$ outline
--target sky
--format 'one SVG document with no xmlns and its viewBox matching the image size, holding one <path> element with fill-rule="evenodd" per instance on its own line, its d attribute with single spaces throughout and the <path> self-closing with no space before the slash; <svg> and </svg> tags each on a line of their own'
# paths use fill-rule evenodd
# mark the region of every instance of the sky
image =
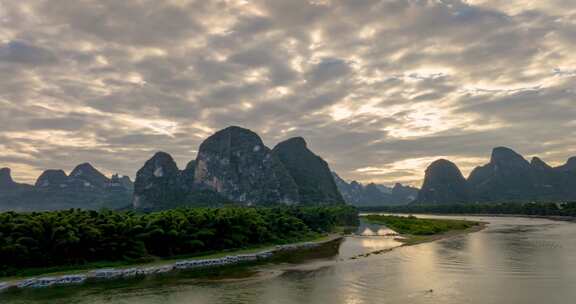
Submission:
<svg viewBox="0 0 576 304">
<path fill-rule="evenodd" d="M 552 165 L 560 165 L 576 153 L 576 1 L 568 0 L 121 0 L 0 0 L 0 167 L 11 167 L 17 182 L 33 182 L 44 169 L 60 168 L 69 172 L 77 163 L 90 162 L 106 174 L 117 173 L 132 176 L 157 150 L 172 154 L 182 169 L 196 154 L 199 143 L 213 132 L 234 124 L 258 132 L 269 147 L 289 137 L 300 136 L 345 179 L 388 184 L 399 182 L 420 186 L 426 166 L 438 157 L 453 160 L 467 176 L 471 169 L 488 161 L 492 147 L 507 146 L 528 157 L 537 155 Z"/>
</svg>

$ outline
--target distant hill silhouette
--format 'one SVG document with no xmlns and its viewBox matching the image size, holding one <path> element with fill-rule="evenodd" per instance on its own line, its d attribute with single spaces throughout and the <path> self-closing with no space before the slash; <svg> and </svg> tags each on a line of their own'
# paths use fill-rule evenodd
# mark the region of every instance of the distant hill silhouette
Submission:
<svg viewBox="0 0 576 304">
<path fill-rule="evenodd" d="M 445 203 L 468 202 L 517 202 L 540 201 L 565 201 L 576 200 L 576 158 L 570 158 L 566 164 L 555 168 L 551 167 L 538 157 L 534 158 L 529 162 L 521 155 L 509 148 L 503 147 L 498 147 L 493 149 L 489 163 L 475 168 L 467 179 L 462 178 L 456 165 L 444 160 L 434 162 L 426 171 L 426 175 L 423 186 L 418 195 L 417 203 Z"/>
<path fill-rule="evenodd" d="M 292 138 L 280 143 L 274 148 L 272 152 L 282 163 L 298 187 L 299 197 L 299 201 L 304 204 L 333 204 L 343 203 L 344 200 L 336 185 L 329 167 L 327 163 L 321 158 L 308 149 L 306 141 L 300 137 Z"/>
<path fill-rule="evenodd" d="M 196 159 L 189 162 L 184 170 L 180 170 L 170 154 L 158 151 L 138 172 L 134 184 L 128 177 L 115 175 L 107 177 L 87 162 L 74 168 L 69 175 L 61 169 L 44 170 L 33 186 L 14 182 L 9 168 L 0 169 L 0 210 L 30 211 L 74 208 L 91 209 L 109 208 L 114 209 L 130 207 L 141 210 L 158 210 L 182 206 L 221 206 L 226 204 L 261 205 L 277 204 L 290 205 L 329 205 L 346 203 L 361 207 L 407 204 L 412 202 L 423 204 L 439 204 L 465 202 L 517 202 L 540 201 L 576 201 L 576 157 L 572 157 L 562 166 L 552 167 L 536 156 L 529 162 L 521 155 L 506 147 L 498 147 L 493 150 L 489 163 L 474 169 L 468 178 L 464 178 L 456 165 L 448 160 L 437 160 L 427 168 L 424 181 L 421 189 L 396 184 L 393 188 L 375 184 L 363 185 L 354 181 L 349 183 L 330 170 L 329 166 L 322 158 L 311 151 L 303 138 L 295 137 L 280 143 L 273 149 L 266 147 L 260 137 L 253 131 L 239 127 L 233 126 L 219 131 L 209 137 L 201 144 Z"/>
<path fill-rule="evenodd" d="M 407 186 L 397 183 L 392 188 L 382 185 L 372 183 L 364 185 L 355 181 L 349 182 L 342 179 L 337 173 L 333 172 L 333 176 L 340 192 L 347 203 L 359 207 L 366 207 L 390 205 L 398 205 L 407 204 L 413 201 L 417 197 L 418 189 L 413 187 Z"/>
<path fill-rule="evenodd" d="M 434 162 L 426 169 L 424 182 L 421 189 L 418 194 L 417 202 L 439 203 L 448 202 L 467 202 L 469 199 L 470 193 L 467 182 L 458 167 L 453 163 L 447 160 L 441 159 Z"/>
<path fill-rule="evenodd" d="M 133 188 L 132 182 L 129 177 L 122 177 L 115 175 L 109 179 L 88 163 L 78 165 L 68 176 L 63 170 L 46 170 L 39 176 L 34 185 L 20 184 L 13 181 L 10 168 L 0 169 L 0 210 L 33 211 L 53 210 L 74 208 L 91 209 L 109 208 L 114 209 L 125 207 L 130 204 Z"/>
</svg>

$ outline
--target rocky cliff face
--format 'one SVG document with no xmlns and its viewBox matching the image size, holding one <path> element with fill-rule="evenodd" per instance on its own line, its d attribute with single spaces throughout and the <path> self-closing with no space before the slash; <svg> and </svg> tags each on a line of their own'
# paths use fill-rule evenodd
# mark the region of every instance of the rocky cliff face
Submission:
<svg viewBox="0 0 576 304">
<path fill-rule="evenodd" d="M 450 161 L 441 159 L 434 162 L 426 169 L 424 183 L 418 195 L 417 202 L 420 203 L 448 203 L 465 202 L 469 201 L 469 188 L 466 180 L 456 165 Z"/>
<path fill-rule="evenodd" d="M 491 158 L 488 164 L 473 170 L 468 180 L 471 188 L 473 199 L 483 201 L 506 200 L 515 200 L 533 196 L 535 192 L 531 164 L 519 154 L 509 148 L 499 147 L 493 150 Z"/>
<path fill-rule="evenodd" d="M 147 211 L 154 211 L 173 208 L 181 206 L 204 206 L 217 207 L 225 204 L 232 203 L 229 199 L 219 194 L 215 191 L 197 183 L 194 181 L 195 171 L 195 161 L 191 161 L 184 170 L 179 170 L 171 155 L 164 152 L 158 152 L 138 171 L 134 185 L 134 195 L 132 201 L 132 207 L 136 209 Z"/>
<path fill-rule="evenodd" d="M 40 188 L 65 188 L 69 186 L 70 181 L 66 173 L 62 170 L 55 170 L 51 169 L 45 171 L 40 175 L 35 184 L 35 187 Z"/>
<path fill-rule="evenodd" d="M 185 197 L 185 193 L 182 188 L 181 173 L 172 157 L 168 154 L 163 152 L 158 152 L 149 160 L 145 164 L 137 173 L 134 189 L 133 207 L 139 209 L 157 209 L 173 207 L 180 203 Z"/>
<path fill-rule="evenodd" d="M 534 192 L 534 199 L 546 199 L 555 200 L 561 197 L 563 175 L 559 174 L 550 166 L 538 157 L 534 157 L 530 162 L 531 170 L 532 191 Z"/>
<path fill-rule="evenodd" d="M 303 138 L 294 138 L 281 143 L 272 151 L 266 146 L 257 134 L 247 129 L 233 126 L 219 131 L 208 138 L 200 145 L 196 159 L 190 162 L 184 170 L 180 171 L 169 155 L 163 154 L 152 159 L 138 172 L 135 189 L 134 207 L 141 209 L 162 209 L 174 204 L 215 206 L 228 203 L 237 203 L 247 205 L 276 204 L 338 204 L 344 201 L 336 186 L 327 163 L 308 149 Z M 170 169 L 163 169 L 165 181 L 153 174 L 158 166 L 166 166 Z M 167 197 L 168 193 L 176 193 L 171 197 Z"/>
<path fill-rule="evenodd" d="M 93 187 L 102 189 L 106 187 L 110 184 L 111 180 L 92 166 L 91 164 L 87 163 L 83 163 L 74 168 L 70 175 L 71 178 L 76 179 L 83 181 L 84 186 L 89 187 Z"/>
<path fill-rule="evenodd" d="M 299 202 L 303 204 L 343 204 L 344 200 L 337 187 L 329 167 L 327 163 L 321 158 L 308 149 L 307 144 L 304 139 L 300 137 L 292 138 L 280 143 L 273 149 L 272 154 L 280 160 L 294 181 L 298 189 Z"/>
<path fill-rule="evenodd" d="M 263 143 L 259 136 L 250 130 L 237 127 L 230 127 L 217 132 L 204 141 L 200 146 L 195 165 L 195 183 L 205 188 L 213 190 L 233 201 L 249 204 L 278 203 L 292 204 L 299 202 L 298 190 L 295 183 L 282 163 Z"/>
<path fill-rule="evenodd" d="M 196 167 L 196 162 L 197 161 L 193 160 L 188 163 L 186 167 L 181 173 L 181 182 L 183 191 L 187 193 L 194 191 L 195 187 L 195 180 L 194 182 Z"/>
<path fill-rule="evenodd" d="M 392 188 L 387 187 L 383 185 L 373 184 L 363 185 L 355 181 L 348 183 L 333 172 L 334 180 L 340 192 L 347 203 L 355 206 L 364 207 L 373 206 L 396 205 L 408 204 L 416 199 L 419 189 L 408 186 L 404 186 L 398 183 Z"/>
</svg>

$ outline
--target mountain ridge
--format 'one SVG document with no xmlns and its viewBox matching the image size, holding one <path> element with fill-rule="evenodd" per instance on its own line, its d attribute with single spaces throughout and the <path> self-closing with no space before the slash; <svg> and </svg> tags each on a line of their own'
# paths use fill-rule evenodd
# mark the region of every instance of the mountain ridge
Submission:
<svg viewBox="0 0 576 304">
<path fill-rule="evenodd" d="M 174 162 L 169 170 L 171 193 L 177 193 L 169 198 L 165 196 L 167 184 L 160 182 L 161 178 L 153 176 L 150 166 L 150 159 L 137 175 L 133 204 L 134 208 L 144 210 L 155 210 L 177 205 L 196 206 L 207 203 L 214 206 L 230 203 L 240 204 L 249 206 L 274 204 L 291 205 L 307 205 L 342 204 L 344 201 L 332 178 L 328 163 L 308 149 L 305 141 L 302 137 L 291 138 L 276 145 L 274 149 L 268 148 L 263 142 L 259 135 L 251 130 L 236 126 L 232 126 L 215 132 L 201 143 L 195 160 L 191 160 L 184 170 L 180 171 Z"/>
<path fill-rule="evenodd" d="M 374 206 L 391 205 L 398 205 L 407 204 L 415 200 L 419 189 L 413 187 L 407 186 L 397 183 L 392 188 L 382 185 L 371 183 L 364 185 L 356 181 L 348 182 L 341 178 L 336 172 L 332 172 L 336 184 L 346 203 L 360 207 Z"/>
<path fill-rule="evenodd" d="M 95 209 L 106 208 L 114 209 L 124 207 L 129 204 L 132 193 L 132 182 L 129 177 L 114 175 L 109 179 L 87 162 L 75 167 L 69 176 L 62 169 L 49 169 L 42 172 L 33 185 L 16 183 L 11 176 L 11 169 L 7 168 L 0 169 L 0 210 L 31 211 L 42 211 L 73 208 Z"/>
<path fill-rule="evenodd" d="M 492 150 L 488 163 L 474 168 L 467 178 L 463 177 L 457 165 L 447 160 L 437 160 L 427 168 L 421 189 L 397 184 L 391 187 L 371 183 L 364 185 L 355 181 L 347 182 L 331 171 L 328 163 L 309 148 L 305 138 L 293 137 L 278 143 L 273 149 L 266 147 L 259 135 L 251 130 L 235 126 L 231 126 L 216 132 L 203 141 L 196 157 L 181 171 L 168 153 L 158 152 L 137 172 L 135 184 L 126 176 L 113 175 L 108 178 L 89 163 L 78 164 L 69 174 L 60 169 L 49 169 L 42 172 L 33 185 L 17 183 L 12 177 L 10 168 L 0 168 L 0 210 L 50 210 L 66 208 L 119 208 L 130 204 L 136 209 L 149 210 L 170 208 L 181 205 L 204 206 L 218 206 L 231 203 L 249 205 L 261 205 L 274 204 L 294 205 L 349 204 L 357 206 L 370 206 L 417 203 L 561 201 L 576 200 L 576 157 L 570 157 L 563 165 L 552 167 L 536 155 L 529 161 L 516 151 L 506 147 L 497 147 Z"/>
<path fill-rule="evenodd" d="M 533 157 L 529 163 L 522 155 L 507 147 L 497 147 L 492 150 L 490 160 L 487 164 L 476 167 L 464 181 L 453 181 L 448 184 L 448 188 L 463 187 L 467 188 L 467 200 L 461 195 L 457 200 L 448 194 L 449 190 L 443 189 L 439 195 L 442 201 L 425 196 L 425 192 L 429 191 L 429 187 L 423 187 L 419 194 L 419 198 L 415 203 L 444 203 L 467 202 L 494 202 L 499 201 L 503 202 L 548 201 L 561 201 L 576 200 L 576 157 L 572 157 L 563 165 L 556 167 L 551 166 L 537 156 Z M 430 177 L 431 181 L 425 179 L 424 183 L 436 183 L 438 179 L 443 178 L 441 174 L 437 177 Z M 427 171 L 434 165 L 428 167 Z"/>
</svg>

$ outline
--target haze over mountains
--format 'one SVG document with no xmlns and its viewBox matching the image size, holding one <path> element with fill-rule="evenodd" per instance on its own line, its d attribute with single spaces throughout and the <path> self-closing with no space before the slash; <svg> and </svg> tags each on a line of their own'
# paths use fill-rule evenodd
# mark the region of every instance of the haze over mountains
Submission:
<svg viewBox="0 0 576 304">
<path fill-rule="evenodd" d="M 68 176 L 63 170 L 45 170 L 38 178 L 35 185 L 20 184 L 13 181 L 10 168 L 0 169 L 0 210 L 30 211 L 37 210 L 50 210 L 74 208 L 92 209 L 109 208 L 113 209 L 125 207 L 132 195 L 133 185 L 129 177 L 114 175 L 109 179 L 88 163 L 78 165 Z"/>
<path fill-rule="evenodd" d="M 426 170 L 422 190 L 397 183 L 394 187 L 372 184 L 363 185 L 355 181 L 348 182 L 339 177 L 322 158 L 312 152 L 303 138 L 295 137 L 279 143 L 272 149 L 265 146 L 261 138 L 253 131 L 234 126 L 219 131 L 207 138 L 200 146 L 196 157 L 182 171 L 169 153 L 157 152 L 137 173 L 134 184 L 127 176 L 105 176 L 89 163 L 79 165 L 68 175 L 62 170 L 46 170 L 39 176 L 34 185 L 16 183 L 12 178 L 10 168 L 0 169 L 0 210 L 30 211 L 75 208 L 92 209 L 109 208 L 114 209 L 131 207 L 140 210 L 160 210 L 184 205 L 191 206 L 219 206 L 232 203 L 250 206 L 275 204 L 294 205 L 318 205 L 349 204 L 362 207 L 416 203 L 430 204 L 484 202 L 568 201 L 576 199 L 576 157 L 570 158 L 564 165 L 553 168 L 536 156 L 529 162 L 510 148 L 500 147 L 494 149 L 489 163 L 473 170 L 467 179 L 463 176 L 456 164 L 444 159 L 433 162 Z"/>
<path fill-rule="evenodd" d="M 356 181 L 347 182 L 340 177 L 337 173 L 333 172 L 335 182 L 346 203 L 356 206 L 363 207 L 390 205 L 398 205 L 410 203 L 416 199 L 419 189 L 397 183 L 391 188 L 386 186 L 373 183 L 364 185 Z"/>
<path fill-rule="evenodd" d="M 466 180 L 463 176 L 457 166 L 448 160 L 439 160 L 431 164 L 426 171 L 425 179 L 416 201 L 418 203 L 446 203 L 469 202 L 516 202 L 539 201 L 565 201 L 576 200 L 576 157 L 570 158 L 564 165 L 554 168 L 548 165 L 536 156 L 529 162 L 521 155 L 511 149 L 504 147 L 497 147 L 492 152 L 490 162 L 485 165 L 475 168 Z"/>
<path fill-rule="evenodd" d="M 347 183 L 330 170 L 329 164 L 309 149 L 305 140 L 300 137 L 294 137 L 279 143 L 272 149 L 266 147 L 259 135 L 248 129 L 232 126 L 217 132 L 208 138 L 201 144 L 196 159 L 189 162 L 184 170 L 180 170 L 171 156 L 163 152 L 158 152 L 137 172 L 133 205 L 134 209 L 151 210 L 168 208 L 180 205 L 205 206 L 216 206 L 228 203 L 240 203 L 246 205 L 263 205 L 274 204 L 327 205 L 347 203 L 358 206 L 366 206 L 409 203 L 415 199 L 418 189 L 403 186 L 398 184 L 393 188 L 372 184 L 364 186 L 356 182 Z"/>
<path fill-rule="evenodd" d="M 88 163 L 79 165 L 68 175 L 62 170 L 47 170 L 42 173 L 33 186 L 14 182 L 11 176 L 11 170 L 7 168 L 0 170 L 0 209 L 24 211 L 37 210 L 49 210 L 71 208 L 96 209 L 105 207 L 113 209 L 131 207 L 141 210 L 160 210 L 184 205 L 195 206 L 219 206 L 230 203 L 249 205 L 285 204 L 321 205 L 344 204 L 344 200 L 335 183 L 328 165 L 324 160 L 309 150 L 304 139 L 299 137 L 292 138 L 280 143 L 273 149 L 266 147 L 260 137 L 252 131 L 238 127 L 230 127 L 214 133 L 200 145 L 196 159 L 189 162 L 185 169 L 180 170 L 170 154 L 158 151 L 137 173 L 134 184 L 126 177 L 113 176 L 109 179 Z"/>
</svg>

